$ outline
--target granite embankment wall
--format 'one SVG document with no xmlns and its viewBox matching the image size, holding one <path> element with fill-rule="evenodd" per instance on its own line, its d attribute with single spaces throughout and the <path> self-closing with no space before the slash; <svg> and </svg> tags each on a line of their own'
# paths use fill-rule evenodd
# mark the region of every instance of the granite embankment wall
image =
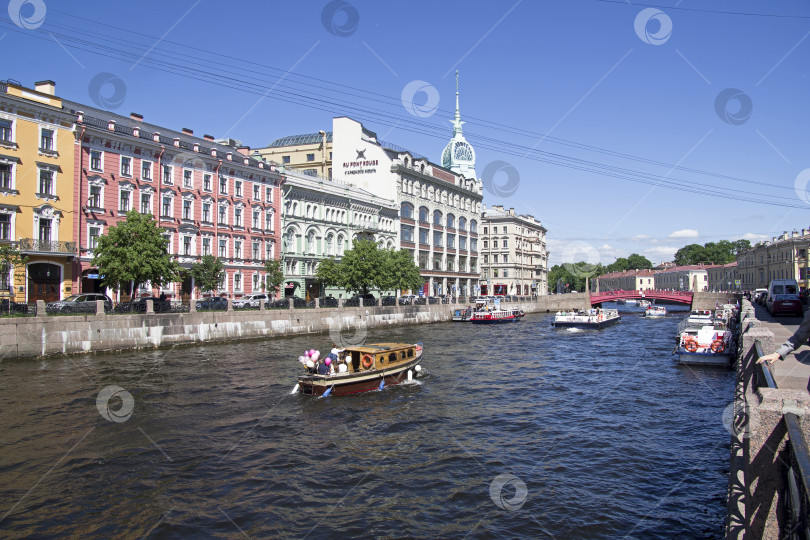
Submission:
<svg viewBox="0 0 810 540">
<path fill-rule="evenodd" d="M 715 293 L 711 292 L 698 292 L 694 294 L 691 308 L 694 310 L 714 310 L 717 304 L 721 305 L 727 303 L 733 304 L 739 302 L 743 296 L 739 293 L 731 292 L 719 292 Z"/>
<path fill-rule="evenodd" d="M 101 314 L 25 317 L 0 319 L 0 359 L 41 357 L 45 356 L 164 347 L 314 333 L 329 333 L 336 337 L 343 336 L 350 338 L 360 331 L 384 326 L 431 323 L 451 320 L 453 312 L 461 304 L 432 304 L 432 305 L 380 307 L 376 306 L 308 309 L 288 309 L 121 315 Z M 559 310 L 589 307 L 588 296 L 583 294 L 542 296 L 538 300 L 505 305 L 523 308 L 527 312 L 554 312 Z"/>
</svg>

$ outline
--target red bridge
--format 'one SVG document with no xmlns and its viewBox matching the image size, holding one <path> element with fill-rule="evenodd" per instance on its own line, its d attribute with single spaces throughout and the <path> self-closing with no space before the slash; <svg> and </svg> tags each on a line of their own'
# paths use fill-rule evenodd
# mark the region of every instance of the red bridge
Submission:
<svg viewBox="0 0 810 540">
<path fill-rule="evenodd" d="M 663 300 L 687 304 L 691 304 L 693 299 L 693 291 L 640 290 L 617 290 L 615 291 L 593 292 L 590 295 L 591 305 L 599 304 L 603 302 L 614 301 L 618 299 L 635 299 L 658 300 Z"/>
</svg>

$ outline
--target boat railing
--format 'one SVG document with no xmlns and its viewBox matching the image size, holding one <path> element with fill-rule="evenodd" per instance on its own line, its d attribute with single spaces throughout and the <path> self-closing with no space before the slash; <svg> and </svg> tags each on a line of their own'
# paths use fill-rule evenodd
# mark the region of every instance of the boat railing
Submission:
<svg viewBox="0 0 810 540">
<path fill-rule="evenodd" d="M 799 416 L 783 407 L 782 414 L 788 436 L 789 462 L 784 464 L 787 468 L 788 510 L 789 521 L 786 525 L 786 529 L 792 531 L 807 531 L 810 526 L 810 449 L 801 427 L 801 420 Z M 761 364 L 754 364 L 758 368 L 755 373 L 755 387 L 778 389 L 772 370 L 766 361 Z M 758 339 L 754 344 L 755 355 L 751 362 L 755 362 L 764 355 L 760 341 Z M 743 409 L 740 414 L 745 416 L 749 413 Z M 735 411 L 735 426 L 737 418 L 737 411 Z"/>
</svg>

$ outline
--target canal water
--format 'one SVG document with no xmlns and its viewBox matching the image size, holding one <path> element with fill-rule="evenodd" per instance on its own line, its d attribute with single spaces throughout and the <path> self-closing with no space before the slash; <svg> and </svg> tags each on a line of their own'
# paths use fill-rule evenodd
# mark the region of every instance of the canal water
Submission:
<svg viewBox="0 0 810 540">
<path fill-rule="evenodd" d="M 597 332 L 551 329 L 551 315 L 531 314 L 519 323 L 487 327 L 447 323 L 368 331 L 367 341 L 424 342 L 423 374 L 414 383 L 357 396 L 316 398 L 290 394 L 300 367 L 296 358 L 308 348 L 328 349 L 328 334 L 166 350 L 0 363 L 0 438 L 0 535 L 7 537 L 258 537 L 293 538 L 370 537 L 503 538 L 721 538 L 723 531 L 730 437 L 722 422 L 734 391 L 731 371 L 677 366 L 671 356 L 679 313 L 658 321 L 627 313 L 619 324 Z"/>
</svg>

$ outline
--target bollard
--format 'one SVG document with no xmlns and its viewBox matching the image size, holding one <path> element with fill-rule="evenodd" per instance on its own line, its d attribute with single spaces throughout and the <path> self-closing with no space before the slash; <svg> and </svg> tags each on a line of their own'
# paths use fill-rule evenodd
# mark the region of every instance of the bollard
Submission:
<svg viewBox="0 0 810 540">
<path fill-rule="evenodd" d="M 43 317 L 47 316 L 46 308 L 46 304 L 44 300 L 37 300 L 36 303 L 37 309 L 36 313 L 38 318 L 39 317 Z"/>
<path fill-rule="evenodd" d="M 103 300 L 97 300 L 96 303 L 96 315 L 105 315 L 104 302 Z"/>
<path fill-rule="evenodd" d="M 197 313 L 196 302 L 194 299 L 190 299 L 189 302 L 189 313 Z"/>
<path fill-rule="evenodd" d="M 146 302 L 146 313 L 149 314 L 154 314 L 154 303 L 152 299 L 147 299 Z"/>
<path fill-rule="evenodd" d="M 231 312 L 233 311 L 233 307 L 232 300 L 231 298 L 227 298 L 227 306 L 226 310 L 227 312 Z"/>
</svg>

